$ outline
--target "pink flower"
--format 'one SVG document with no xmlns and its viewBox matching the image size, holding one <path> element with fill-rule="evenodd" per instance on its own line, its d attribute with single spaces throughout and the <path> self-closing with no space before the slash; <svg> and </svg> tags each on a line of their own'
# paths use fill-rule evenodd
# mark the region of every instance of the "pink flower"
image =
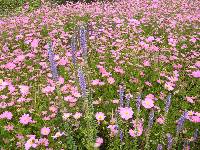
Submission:
<svg viewBox="0 0 200 150">
<path fill-rule="evenodd" d="M 19 122 L 24 125 L 26 125 L 33 122 L 32 117 L 31 118 L 29 114 L 25 114 L 20 117 L 20 121 Z"/>
<path fill-rule="evenodd" d="M 82 113 L 78 112 L 77 112 L 73 115 L 74 119 L 77 119 L 75 120 L 79 119 L 82 115 Z"/>
<path fill-rule="evenodd" d="M 98 85 L 100 81 L 99 79 L 94 79 L 96 80 L 92 80 L 91 84 L 94 85 Z"/>
<path fill-rule="evenodd" d="M 160 124 L 164 124 L 165 119 L 163 118 L 165 117 L 160 116 L 162 117 L 157 118 L 156 122 L 158 122 Z"/>
<path fill-rule="evenodd" d="M 47 147 L 49 144 L 49 143 L 48 139 L 44 138 L 40 138 L 38 142 L 39 145 L 42 145 Z"/>
<path fill-rule="evenodd" d="M 6 119 L 11 120 L 13 115 L 12 114 L 11 112 L 7 111 L 3 112 L 0 116 L 0 119 Z"/>
<path fill-rule="evenodd" d="M 65 99 L 63 100 L 70 102 L 70 103 L 74 103 L 78 100 L 74 97 L 72 96 L 67 96 L 63 98 Z"/>
<path fill-rule="evenodd" d="M 195 64 L 196 67 L 200 68 L 200 61 L 197 61 Z"/>
<path fill-rule="evenodd" d="M 197 41 L 195 37 L 193 37 L 190 39 L 190 43 L 191 42 L 195 43 Z"/>
<path fill-rule="evenodd" d="M 31 47 L 35 48 L 38 47 L 39 39 L 34 39 L 31 43 Z"/>
<path fill-rule="evenodd" d="M 95 116 L 98 122 L 99 121 L 103 121 L 105 118 L 106 117 L 103 112 L 97 112 Z"/>
<path fill-rule="evenodd" d="M 168 91 L 172 91 L 174 88 L 175 84 L 170 82 L 166 82 L 164 86 L 166 90 L 167 89 Z"/>
<path fill-rule="evenodd" d="M 52 135 L 53 139 L 57 139 L 57 138 L 62 136 L 63 134 L 64 136 L 64 132 L 59 132 L 61 131 L 57 132 L 56 133 L 53 137 Z"/>
<path fill-rule="evenodd" d="M 194 101 L 195 97 L 190 97 L 186 96 L 186 101 L 188 101 L 190 103 L 194 103 Z"/>
<path fill-rule="evenodd" d="M 52 93 L 55 89 L 55 87 L 53 86 L 48 86 L 42 89 L 43 94 L 44 93 L 47 94 Z"/>
<path fill-rule="evenodd" d="M 48 127 L 45 127 L 41 128 L 41 134 L 44 135 L 49 135 L 50 131 L 50 128 Z"/>
<path fill-rule="evenodd" d="M 151 42 L 156 39 L 152 36 L 149 36 L 146 40 L 146 42 Z"/>
<path fill-rule="evenodd" d="M 198 71 L 193 71 L 191 75 L 196 78 L 200 78 L 200 70 L 196 70 Z"/>
<path fill-rule="evenodd" d="M 133 137 L 137 137 L 142 135 L 143 129 L 143 124 L 142 120 L 138 120 L 137 125 L 136 123 L 136 119 L 135 121 L 134 119 L 133 124 L 134 129 L 130 129 L 129 132 L 129 134 Z"/>
<path fill-rule="evenodd" d="M 7 69 L 12 70 L 17 66 L 12 62 L 10 62 L 6 64 L 5 67 Z"/>
<path fill-rule="evenodd" d="M 52 113 L 57 113 L 58 109 L 57 106 L 53 105 L 49 107 L 49 111 L 54 112 Z"/>
<path fill-rule="evenodd" d="M 112 77 L 108 77 L 110 78 L 107 78 L 107 80 L 109 84 L 113 84 L 115 81 L 116 80 Z"/>
<path fill-rule="evenodd" d="M 4 126 L 4 129 L 8 131 L 12 131 L 14 128 L 14 126 L 12 125 L 6 125 L 8 126 Z"/>
<path fill-rule="evenodd" d="M 62 115 L 63 120 L 67 120 L 72 114 L 73 113 L 63 113 L 63 117 Z"/>
<path fill-rule="evenodd" d="M 110 125 L 106 128 L 109 128 L 111 132 L 111 135 L 116 135 L 118 132 L 117 125 Z"/>
<path fill-rule="evenodd" d="M 96 140 L 96 144 L 95 142 L 94 147 L 96 147 L 96 148 L 101 146 L 101 145 L 103 142 L 103 138 L 98 137 Z"/>
<path fill-rule="evenodd" d="M 146 108 L 149 109 L 153 107 L 154 107 L 154 101 L 151 99 L 147 97 L 146 96 L 145 100 L 142 101 L 142 105 Z"/>
<path fill-rule="evenodd" d="M 25 144 L 25 149 L 28 150 L 32 147 L 32 148 L 36 148 L 37 146 L 37 139 L 36 141 L 35 137 L 31 137 Z"/>
<path fill-rule="evenodd" d="M 147 67 L 151 66 L 150 62 L 148 60 L 144 60 L 143 64 L 146 68 Z"/>
<path fill-rule="evenodd" d="M 21 94 L 24 96 L 26 96 L 29 92 L 29 86 L 21 85 L 19 86 Z"/>
<path fill-rule="evenodd" d="M 122 108 L 124 107 L 120 107 L 119 110 L 120 115 L 123 119 L 127 120 L 132 118 L 133 117 L 133 113 L 132 108 L 128 107 Z"/>
<path fill-rule="evenodd" d="M 122 74 L 124 74 L 125 73 L 123 69 L 120 67 L 118 66 L 114 68 L 115 72 Z"/>
</svg>

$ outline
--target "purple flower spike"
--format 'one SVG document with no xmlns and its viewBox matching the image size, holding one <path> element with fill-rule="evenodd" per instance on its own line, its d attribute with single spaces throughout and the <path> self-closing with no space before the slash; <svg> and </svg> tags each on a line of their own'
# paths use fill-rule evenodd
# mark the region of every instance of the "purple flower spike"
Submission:
<svg viewBox="0 0 200 150">
<path fill-rule="evenodd" d="M 179 119 L 177 125 L 176 132 L 179 134 L 183 127 L 184 123 L 186 119 L 187 111 L 185 111 Z"/>
<path fill-rule="evenodd" d="M 153 124 L 154 116 L 154 110 L 151 110 L 150 115 L 149 113 L 149 117 L 148 128 L 151 129 Z"/>
<path fill-rule="evenodd" d="M 199 132 L 198 134 L 199 130 L 197 129 L 195 129 L 193 137 L 193 139 L 195 142 L 198 138 L 198 136 Z"/>
<path fill-rule="evenodd" d="M 162 144 L 158 144 L 157 149 L 158 150 L 163 150 L 163 148 Z"/>
<path fill-rule="evenodd" d="M 86 83 L 84 75 L 81 69 L 79 67 L 78 72 L 79 83 L 81 90 L 83 98 L 84 97 L 86 96 Z"/>
<path fill-rule="evenodd" d="M 86 32 L 87 32 L 84 26 L 81 26 L 80 29 L 80 44 L 82 52 L 83 57 L 86 57 L 87 55 L 87 45 Z"/>
<path fill-rule="evenodd" d="M 124 95 L 124 86 L 122 85 L 119 86 L 119 90 L 120 102 L 120 107 L 123 107 L 124 103 L 123 105 Z"/>
<path fill-rule="evenodd" d="M 170 105 L 171 105 L 171 96 L 172 98 L 171 94 L 169 94 L 166 101 L 165 112 L 168 113 Z"/>
<path fill-rule="evenodd" d="M 166 134 L 167 138 L 167 150 L 170 150 L 172 147 L 173 143 L 173 139 L 171 134 L 169 133 Z"/>
<path fill-rule="evenodd" d="M 54 55 L 55 56 L 52 50 L 52 43 L 49 43 L 48 48 L 48 56 L 50 64 L 50 65 L 52 76 L 55 82 L 56 81 L 57 83 L 58 79 L 58 73 L 56 63 L 54 59 Z"/>
</svg>

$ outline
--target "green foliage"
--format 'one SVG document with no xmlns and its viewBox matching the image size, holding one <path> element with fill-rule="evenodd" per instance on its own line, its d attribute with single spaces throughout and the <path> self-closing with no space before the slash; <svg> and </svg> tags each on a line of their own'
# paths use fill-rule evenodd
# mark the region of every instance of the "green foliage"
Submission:
<svg viewBox="0 0 200 150">
<path fill-rule="evenodd" d="M 0 0 L 0 14 L 3 15 L 8 15 L 12 13 L 19 12 L 23 11 L 22 10 L 22 7 L 26 5 L 28 10 L 31 11 L 37 8 L 41 5 L 41 1 L 39 0 Z"/>
</svg>

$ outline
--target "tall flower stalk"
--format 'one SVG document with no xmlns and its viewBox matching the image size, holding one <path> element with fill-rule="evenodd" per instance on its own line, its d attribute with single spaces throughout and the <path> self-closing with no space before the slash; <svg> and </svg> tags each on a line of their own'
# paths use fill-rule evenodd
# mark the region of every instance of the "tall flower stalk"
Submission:
<svg viewBox="0 0 200 150">
<path fill-rule="evenodd" d="M 124 89 L 124 85 L 122 83 L 119 87 L 119 91 L 120 101 L 120 107 L 123 107 L 124 105 L 124 91 L 125 93 Z"/>
<path fill-rule="evenodd" d="M 149 117 L 148 125 L 146 133 L 146 139 L 145 150 L 149 150 L 150 149 L 150 145 L 149 140 L 151 132 L 151 129 L 153 125 L 154 117 L 154 112 L 153 108 L 150 112 Z"/>
<path fill-rule="evenodd" d="M 58 73 L 56 63 L 54 59 L 55 56 L 52 49 L 52 45 L 51 41 L 48 45 L 48 58 L 50 63 L 50 67 L 52 75 L 52 76 L 55 82 L 59 81 L 58 80 Z"/>
<path fill-rule="evenodd" d="M 171 150 L 172 149 L 173 141 L 172 135 L 169 133 L 166 134 L 167 138 L 167 150 Z"/>
<path fill-rule="evenodd" d="M 86 95 L 86 82 L 85 77 L 81 68 L 78 69 L 78 74 L 79 84 L 81 89 L 82 97 L 84 97 L 85 99 Z"/>
<path fill-rule="evenodd" d="M 94 140 L 96 135 L 96 125 L 94 119 L 94 110 L 92 104 L 92 97 L 90 92 L 88 92 L 85 77 L 83 72 L 79 67 L 78 72 L 79 83 L 82 95 L 84 107 L 83 108 L 84 114 L 85 112 L 84 119 L 85 127 L 81 129 L 84 135 L 85 136 L 84 141 L 86 148 L 86 149 L 90 150 L 94 149 L 93 144 L 94 144 Z"/>
<path fill-rule="evenodd" d="M 171 104 L 171 100 L 172 96 L 170 93 L 167 97 L 165 105 L 164 120 L 165 118 L 164 123 L 165 124 L 163 124 L 160 138 L 160 142 L 165 145 L 165 141 L 164 143 L 165 140 L 164 139 L 166 126 L 167 124 L 167 118 L 169 110 Z"/>
<path fill-rule="evenodd" d="M 163 150 L 163 148 L 162 144 L 158 144 L 157 149 L 158 150 Z"/>
<path fill-rule="evenodd" d="M 185 111 L 178 120 L 176 130 L 176 135 L 174 145 L 175 148 L 176 146 L 177 145 L 180 134 L 180 132 L 181 132 L 184 125 L 184 123 L 186 119 L 187 111 Z"/>
<path fill-rule="evenodd" d="M 80 28 L 79 32 L 80 36 L 80 44 L 82 55 L 85 61 L 87 60 L 87 39 L 86 35 L 87 31 L 84 25 L 81 25 Z"/>
<path fill-rule="evenodd" d="M 48 44 L 48 58 L 50 63 L 50 67 L 53 79 L 55 81 L 56 87 L 56 91 L 58 96 L 58 100 L 57 104 L 59 108 L 60 109 L 61 109 L 60 107 L 64 108 L 63 98 L 60 90 L 60 85 L 58 83 L 59 74 L 58 76 L 57 66 L 56 63 L 54 59 L 55 55 L 54 55 L 52 46 L 52 42 L 51 42 L 49 43 Z M 61 105 L 62 103 L 62 107 Z"/>
<path fill-rule="evenodd" d="M 136 100 L 136 109 L 137 107 L 136 116 L 136 126 L 134 127 L 137 129 L 135 129 L 137 133 L 138 129 L 137 130 L 138 126 L 140 114 L 140 110 L 141 102 L 141 94 L 139 94 Z M 138 147 L 138 139 L 134 139 L 134 146 L 136 150 Z"/>
<path fill-rule="evenodd" d="M 94 116 L 94 110 L 92 102 L 92 98 L 90 86 L 90 78 L 89 72 L 90 74 L 90 69 L 87 60 L 87 54 L 88 56 L 87 49 L 87 37 L 86 35 L 87 31 L 85 27 L 86 26 L 81 25 L 79 29 L 79 44 L 83 59 L 84 59 L 84 65 L 81 69 L 80 66 L 77 70 L 77 75 L 80 88 L 82 96 L 83 103 L 84 119 L 84 123 L 83 121 L 84 127 L 81 127 L 84 137 L 84 138 L 83 142 L 87 150 L 92 150 L 94 149 L 94 145 L 97 132 L 96 127 L 97 124 L 95 123 Z M 72 36 L 72 41 L 71 45 L 72 51 L 72 60 L 74 64 L 74 66 L 77 66 L 79 64 L 76 64 L 76 57 L 75 53 L 77 44 L 74 42 L 77 42 L 76 37 Z"/>
</svg>

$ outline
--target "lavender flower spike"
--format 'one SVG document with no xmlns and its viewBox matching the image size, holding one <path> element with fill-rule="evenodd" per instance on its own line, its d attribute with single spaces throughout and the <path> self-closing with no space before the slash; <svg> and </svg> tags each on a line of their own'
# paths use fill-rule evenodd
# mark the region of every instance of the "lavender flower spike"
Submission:
<svg viewBox="0 0 200 150">
<path fill-rule="evenodd" d="M 171 105 L 171 96 L 172 98 L 171 94 L 169 94 L 166 101 L 165 112 L 168 113 L 170 105 Z"/>
<path fill-rule="evenodd" d="M 81 26 L 80 29 L 79 33 L 80 31 L 80 44 L 82 52 L 83 57 L 86 58 L 87 56 L 87 45 L 86 32 L 87 32 L 84 26 Z"/>
<path fill-rule="evenodd" d="M 167 145 L 167 150 L 168 150 L 172 149 L 173 141 L 172 135 L 169 133 L 166 134 L 167 138 L 167 142 L 168 140 Z"/>
<path fill-rule="evenodd" d="M 78 71 L 79 84 L 81 89 L 82 95 L 84 97 L 86 97 L 86 81 L 82 70 L 79 68 Z"/>
<path fill-rule="evenodd" d="M 163 148 L 162 144 L 158 144 L 157 149 L 158 150 L 162 150 Z"/>
<path fill-rule="evenodd" d="M 123 133 L 121 129 L 120 131 L 120 140 L 122 143 L 123 139 Z"/>
<path fill-rule="evenodd" d="M 195 142 L 198 138 L 198 131 L 199 133 L 198 129 L 195 129 L 193 137 L 193 139 Z"/>
<path fill-rule="evenodd" d="M 187 111 L 185 111 L 179 119 L 178 121 L 176 130 L 177 134 L 179 134 L 183 127 L 184 123 L 186 119 Z"/>
<path fill-rule="evenodd" d="M 123 107 L 124 93 L 124 85 L 123 84 L 119 86 L 119 90 L 120 102 L 120 107 Z"/>
<path fill-rule="evenodd" d="M 52 50 L 52 43 L 49 43 L 48 46 L 48 56 L 50 64 L 51 72 L 52 72 L 52 76 L 55 82 L 56 81 L 57 83 L 58 79 L 58 73 L 56 63 L 54 59 L 54 55 L 55 56 Z"/>
<path fill-rule="evenodd" d="M 76 62 L 76 57 L 77 45 L 77 41 L 75 33 L 73 36 L 72 34 L 71 43 L 71 51 L 72 57 L 72 61 L 75 66 Z"/>
<path fill-rule="evenodd" d="M 154 116 L 154 110 L 152 110 L 149 115 L 148 129 L 151 129 L 153 124 Z"/>
<path fill-rule="evenodd" d="M 141 96 L 140 94 L 137 98 L 136 105 L 138 113 L 140 112 L 141 100 Z"/>
</svg>

